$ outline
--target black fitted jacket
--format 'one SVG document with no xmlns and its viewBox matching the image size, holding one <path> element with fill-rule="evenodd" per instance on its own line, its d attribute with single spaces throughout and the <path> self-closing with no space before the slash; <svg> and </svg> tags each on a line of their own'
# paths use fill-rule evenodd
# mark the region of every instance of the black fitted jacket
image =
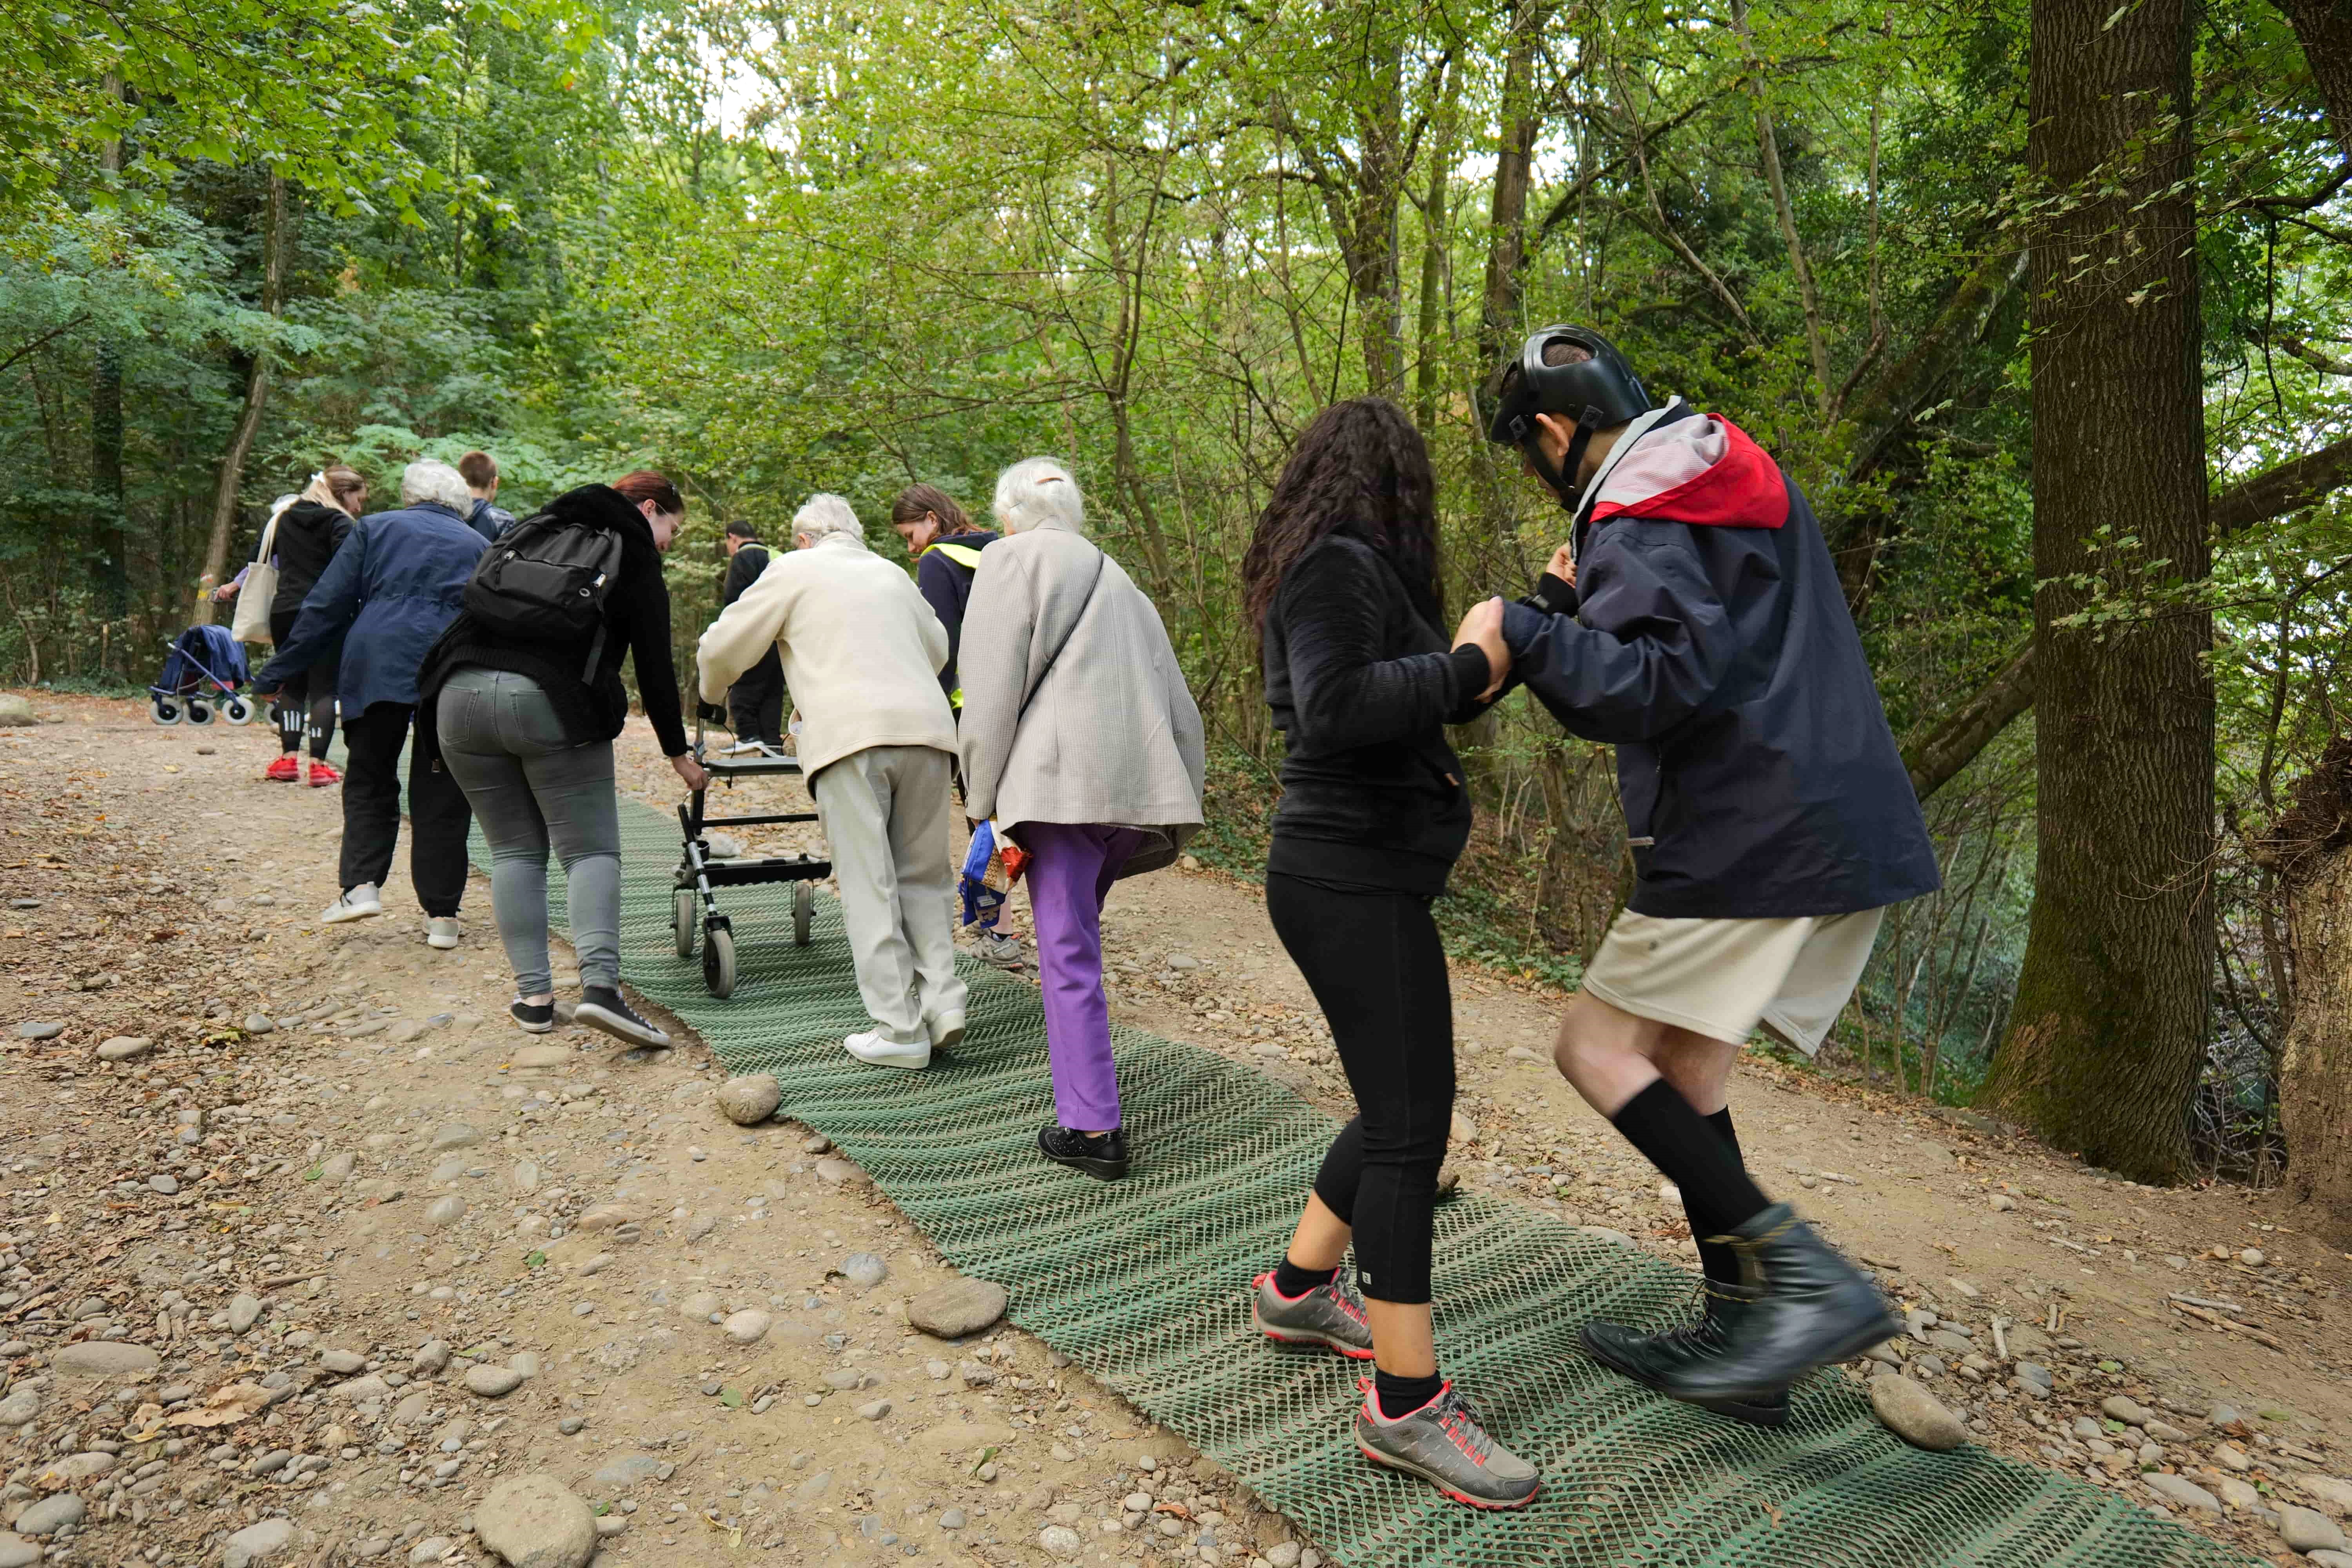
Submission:
<svg viewBox="0 0 2352 1568">
<path fill-rule="evenodd" d="M 280 513 L 271 542 L 279 576 L 271 608 L 272 616 L 291 618 L 299 613 L 304 600 L 353 526 L 353 518 L 340 510 L 309 500 L 299 500 Z"/>
<path fill-rule="evenodd" d="M 1426 895 L 1440 893 L 1470 834 L 1472 810 L 1460 763 L 1444 736 L 1444 725 L 1475 718 L 1489 672 L 1485 656 L 1473 647 L 1448 653 L 1445 637 L 1413 603 L 1399 574 L 1362 537 L 1339 531 L 1308 547 L 1286 570 L 1261 629 L 1266 700 L 1288 744 L 1267 869 L 1330 884 Z"/>
<path fill-rule="evenodd" d="M 604 638 L 592 676 L 583 679 L 594 634 L 572 641 L 523 643 L 499 637 L 462 612 L 426 657 L 420 678 L 418 724 L 437 755 L 437 740 L 428 729 L 441 686 L 454 670 L 470 666 L 527 674 L 545 690 L 574 745 L 609 740 L 619 734 L 627 721 L 628 696 L 618 671 L 625 657 L 633 658 L 641 703 L 666 755 L 674 757 L 688 752 L 670 644 L 670 605 L 660 557 L 645 516 L 620 493 L 604 485 L 592 483 L 558 496 L 544 510 L 560 517 L 583 516 L 620 534 L 624 552 L 619 574 L 604 603 Z"/>
</svg>

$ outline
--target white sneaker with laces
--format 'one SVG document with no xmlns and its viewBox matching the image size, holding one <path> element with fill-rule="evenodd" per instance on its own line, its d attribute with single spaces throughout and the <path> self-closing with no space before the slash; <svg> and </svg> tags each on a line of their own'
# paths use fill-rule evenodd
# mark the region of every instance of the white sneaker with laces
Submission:
<svg viewBox="0 0 2352 1568">
<path fill-rule="evenodd" d="M 378 890 L 374 884 L 362 883 L 346 890 L 321 913 L 320 920 L 325 923 L 339 923 L 378 916 L 383 912 Z"/>
<path fill-rule="evenodd" d="M 429 946 L 438 950 L 453 950 L 459 945 L 459 922 L 455 917 L 432 917 L 427 919 L 425 939 Z"/>
<path fill-rule="evenodd" d="M 849 1035 L 843 1042 L 844 1048 L 855 1058 L 868 1064 L 910 1069 L 919 1069 L 929 1067 L 932 1049 L 929 1039 L 902 1043 L 887 1040 L 877 1031 Z"/>
</svg>

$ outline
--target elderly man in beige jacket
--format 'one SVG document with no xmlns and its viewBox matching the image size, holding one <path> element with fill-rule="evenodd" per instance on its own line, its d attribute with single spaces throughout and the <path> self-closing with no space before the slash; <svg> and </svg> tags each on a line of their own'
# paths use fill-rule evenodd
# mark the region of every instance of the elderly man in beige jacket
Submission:
<svg viewBox="0 0 2352 1568">
<path fill-rule="evenodd" d="M 794 552 L 778 556 L 701 637 L 698 654 L 700 692 L 705 702 L 721 701 L 730 685 L 774 647 L 801 722 L 796 751 L 827 836 L 861 994 L 875 1027 L 843 1041 L 848 1053 L 867 1063 L 909 1068 L 927 1067 L 933 1049 L 951 1047 L 965 1032 L 966 987 L 954 970 L 950 789 L 957 745 L 956 723 L 937 676 L 950 653 L 947 633 L 904 569 L 872 553 L 851 506 L 838 496 L 819 493 L 800 509 L 793 526 Z"/>
</svg>

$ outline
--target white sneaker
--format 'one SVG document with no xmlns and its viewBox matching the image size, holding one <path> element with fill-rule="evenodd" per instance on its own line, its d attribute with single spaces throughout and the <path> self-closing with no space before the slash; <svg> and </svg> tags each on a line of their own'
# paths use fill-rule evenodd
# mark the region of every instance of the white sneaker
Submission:
<svg viewBox="0 0 2352 1568">
<path fill-rule="evenodd" d="M 910 1069 L 921 1069 L 929 1064 L 932 1047 L 929 1040 L 903 1043 L 888 1041 L 877 1031 L 851 1035 L 843 1041 L 844 1048 L 855 1058 L 868 1064 Z"/>
<path fill-rule="evenodd" d="M 455 917 L 429 917 L 425 923 L 425 939 L 429 946 L 440 950 L 452 950 L 459 945 L 459 922 Z"/>
<path fill-rule="evenodd" d="M 320 920 L 325 923 L 336 923 L 374 917 L 383 913 L 377 888 L 373 884 L 362 883 L 346 890 L 321 913 Z"/>
<path fill-rule="evenodd" d="M 962 1042 L 967 1030 L 965 1016 L 961 1010 L 948 1014 L 927 1016 L 924 1023 L 931 1048 L 939 1050 L 952 1049 Z"/>
</svg>

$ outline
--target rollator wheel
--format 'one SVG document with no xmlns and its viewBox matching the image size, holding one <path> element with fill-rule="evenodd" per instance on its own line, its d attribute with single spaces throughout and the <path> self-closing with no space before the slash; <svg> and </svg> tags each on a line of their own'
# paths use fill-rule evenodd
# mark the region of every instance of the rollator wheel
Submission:
<svg viewBox="0 0 2352 1568">
<path fill-rule="evenodd" d="M 226 700 L 221 710 L 223 716 L 229 724 L 242 726 L 249 723 L 255 716 L 253 706 L 241 695 L 233 695 Z"/>
<path fill-rule="evenodd" d="M 793 884 L 793 931 L 795 945 L 807 946 L 811 941 L 814 910 L 814 891 L 811 883 L 802 881 Z"/>
<path fill-rule="evenodd" d="M 211 706 L 202 700 L 192 699 L 187 702 L 186 721 L 194 726 L 211 723 L 214 715 Z"/>
<path fill-rule="evenodd" d="M 706 922 L 703 969 L 707 990 L 715 997 L 724 999 L 731 995 L 736 981 L 735 950 L 730 930 L 724 917 L 715 917 Z"/>
<path fill-rule="evenodd" d="M 696 946 L 697 900 L 695 892 L 689 889 L 678 889 L 673 894 L 673 930 L 677 954 L 681 959 L 688 959 L 694 955 Z"/>
<path fill-rule="evenodd" d="M 163 725 L 178 724 L 183 721 L 184 713 L 177 701 L 168 697 L 157 696 L 151 700 L 151 712 L 154 722 Z"/>
</svg>

